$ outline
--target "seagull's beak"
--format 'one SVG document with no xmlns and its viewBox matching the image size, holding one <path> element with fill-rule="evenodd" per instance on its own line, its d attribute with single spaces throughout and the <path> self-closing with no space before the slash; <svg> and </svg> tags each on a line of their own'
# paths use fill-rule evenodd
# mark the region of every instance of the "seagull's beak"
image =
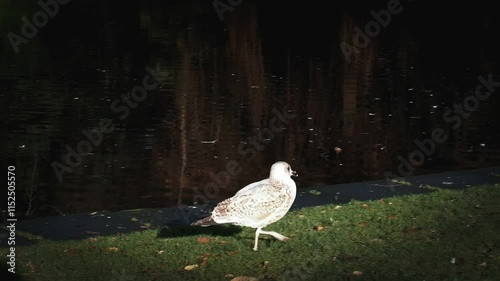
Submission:
<svg viewBox="0 0 500 281">
<path fill-rule="evenodd" d="M 296 171 L 292 171 L 292 176 L 298 177 L 298 175 Z"/>
</svg>

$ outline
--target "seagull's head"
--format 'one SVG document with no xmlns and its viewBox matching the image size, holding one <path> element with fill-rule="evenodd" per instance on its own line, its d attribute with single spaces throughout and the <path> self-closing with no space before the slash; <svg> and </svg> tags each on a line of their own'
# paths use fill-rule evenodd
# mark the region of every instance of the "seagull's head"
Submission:
<svg viewBox="0 0 500 281">
<path fill-rule="evenodd" d="M 292 170 L 291 166 L 287 163 L 283 161 L 281 161 L 274 163 L 271 168 L 270 175 L 271 178 L 290 177 L 293 176 L 299 176 L 296 172 Z"/>
</svg>

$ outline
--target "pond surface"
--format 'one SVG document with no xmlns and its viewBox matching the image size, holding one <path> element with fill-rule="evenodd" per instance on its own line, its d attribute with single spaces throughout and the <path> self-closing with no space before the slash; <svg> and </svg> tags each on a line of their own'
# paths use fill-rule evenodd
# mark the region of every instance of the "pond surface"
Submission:
<svg viewBox="0 0 500 281">
<path fill-rule="evenodd" d="M 219 14 L 211 1 L 191 1 L 189 5 L 179 1 L 75 1 L 59 6 L 45 25 L 40 26 L 31 38 L 23 37 L 23 17 L 30 21 L 41 8 L 35 1 L 5 1 L 0 1 L 0 65 L 1 139 L 0 158 L 5 167 L 16 166 L 17 215 L 43 216 L 94 211 L 161 207 L 224 199 L 247 184 L 267 177 L 271 165 L 278 160 L 288 161 L 300 176 L 295 179 L 300 188 L 385 178 L 388 171 L 391 177 L 492 166 L 500 163 L 500 121 L 498 81 L 499 44 L 493 39 L 500 31 L 499 17 L 457 3 L 452 7 L 419 4 L 406 1 L 376 1 L 369 6 L 341 3 L 333 9 L 324 4 L 267 4 L 245 1 Z M 12 45 L 12 32 L 25 39 Z"/>
</svg>

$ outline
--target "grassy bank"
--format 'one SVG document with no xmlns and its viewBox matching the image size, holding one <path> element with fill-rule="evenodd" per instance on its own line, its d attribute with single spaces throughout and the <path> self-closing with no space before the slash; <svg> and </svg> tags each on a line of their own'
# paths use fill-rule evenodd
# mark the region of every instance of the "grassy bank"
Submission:
<svg viewBox="0 0 500 281">
<path fill-rule="evenodd" d="M 427 195 L 419 195 L 364 202 L 355 201 L 343 206 L 328 205 L 290 212 L 285 218 L 267 228 L 292 238 L 287 242 L 281 242 L 262 234 L 258 252 L 252 251 L 253 241 L 253 230 L 234 227 L 186 228 L 151 230 L 124 235 L 63 242 L 41 241 L 35 245 L 17 248 L 17 275 L 23 280 L 188 280 L 229 280 L 238 276 L 247 276 L 267 280 L 500 280 L 500 186 L 483 186 L 460 191 L 439 190 Z M 4 258 L 7 253 L 4 247 L 1 251 Z"/>
</svg>

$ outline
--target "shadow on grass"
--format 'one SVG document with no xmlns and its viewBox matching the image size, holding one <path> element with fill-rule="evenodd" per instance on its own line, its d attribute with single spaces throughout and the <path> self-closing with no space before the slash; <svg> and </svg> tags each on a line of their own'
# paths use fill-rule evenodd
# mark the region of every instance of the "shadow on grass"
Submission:
<svg viewBox="0 0 500 281">
<path fill-rule="evenodd" d="M 237 226 L 231 225 L 215 225 L 206 227 L 196 226 L 165 226 L 158 230 L 157 238 L 170 238 L 190 236 L 203 235 L 226 236 L 232 236 L 242 231 L 242 228 Z"/>
</svg>

